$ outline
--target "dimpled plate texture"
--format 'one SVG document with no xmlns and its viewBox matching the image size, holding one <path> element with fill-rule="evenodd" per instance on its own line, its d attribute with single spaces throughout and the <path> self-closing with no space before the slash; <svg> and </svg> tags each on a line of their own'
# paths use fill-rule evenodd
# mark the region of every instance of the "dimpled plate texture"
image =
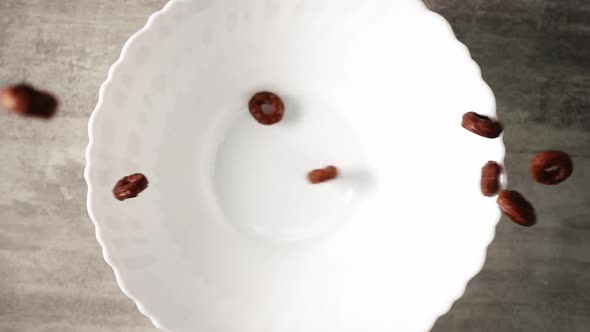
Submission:
<svg viewBox="0 0 590 332">
<path fill-rule="evenodd" d="M 480 168 L 489 160 L 504 161 L 503 141 L 481 138 L 461 128 L 461 116 L 468 110 L 495 117 L 495 99 L 465 47 L 456 40 L 448 23 L 417 0 L 322 1 L 234 0 L 173 0 L 149 19 L 148 24 L 125 44 L 120 58 L 111 69 L 89 123 L 90 142 L 87 151 L 88 209 L 107 263 L 112 267 L 122 290 L 157 327 L 165 331 L 282 332 L 355 332 L 428 331 L 463 293 L 467 282 L 481 269 L 500 214 L 494 199 L 482 196 L 479 189 Z M 261 126 L 252 119 L 247 108 L 248 98 L 261 89 L 279 93 L 285 101 L 285 119 L 273 127 Z M 151 186 L 137 198 L 122 202 L 114 200 L 111 189 L 119 178 L 137 171 L 146 174 Z M 316 186 L 305 183 L 306 171 L 334 163 L 342 171 L 338 180 Z"/>
</svg>

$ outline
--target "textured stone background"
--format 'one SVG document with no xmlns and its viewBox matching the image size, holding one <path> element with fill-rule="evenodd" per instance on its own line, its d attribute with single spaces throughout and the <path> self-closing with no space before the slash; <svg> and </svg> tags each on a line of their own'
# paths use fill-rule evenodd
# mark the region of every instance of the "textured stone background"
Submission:
<svg viewBox="0 0 590 332">
<path fill-rule="evenodd" d="M 465 295 L 434 327 L 435 332 L 489 331 L 494 332 L 527 331 L 590 331 L 590 0 L 426 0 L 428 6 L 448 19 L 482 68 L 484 77 L 496 92 L 499 115 L 507 126 L 505 137 L 508 153 L 506 161 L 511 187 L 521 191 L 535 203 L 540 217 L 539 225 L 531 229 L 521 229 L 504 220 L 500 222 L 483 271 L 469 284 Z M 42 331 L 81 332 L 156 331 L 118 289 L 112 272 L 104 262 L 85 208 L 86 187 L 83 179 L 84 151 L 87 141 L 87 119 L 96 102 L 99 85 L 105 80 L 108 68 L 117 58 L 126 39 L 145 24 L 148 14 L 164 6 L 165 0 L 52 0 L 0 0 L 0 85 L 23 80 L 33 82 L 58 94 L 63 102 L 60 114 L 52 122 L 27 121 L 0 111 L 0 332 L 29 332 Z M 549 187 L 533 184 L 526 173 L 528 160 L 534 151 L 547 148 L 564 149 L 572 154 L 576 167 L 573 177 L 561 186 Z"/>
</svg>

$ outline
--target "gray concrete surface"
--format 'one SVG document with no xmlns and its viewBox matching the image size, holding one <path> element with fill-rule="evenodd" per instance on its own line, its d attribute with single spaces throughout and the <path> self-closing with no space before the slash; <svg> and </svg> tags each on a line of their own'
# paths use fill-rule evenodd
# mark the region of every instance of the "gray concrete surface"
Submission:
<svg viewBox="0 0 590 332">
<path fill-rule="evenodd" d="M 521 191 L 535 203 L 540 219 L 536 227 L 524 230 L 502 219 L 498 226 L 496 239 L 488 250 L 488 260 L 483 270 L 468 286 L 466 294 L 434 327 L 435 332 L 488 331 L 492 332 L 531 331 L 590 331 L 590 0 L 427 0 L 428 6 L 450 20 L 459 38 L 468 45 L 497 96 L 499 114 L 506 125 L 507 163 L 511 187 Z M 0 111 L 0 332 L 27 332 L 44 331 L 79 332 L 156 331 L 118 289 L 112 272 L 104 262 L 85 208 L 86 187 L 83 179 L 84 151 L 87 141 L 87 119 L 97 100 L 97 91 L 127 38 L 144 25 L 148 15 L 164 5 L 164 0 L 89 1 L 83 0 L 1 0 L 0 5 L 0 85 L 26 80 L 53 91 L 61 97 L 62 107 L 58 117 L 47 123 L 20 118 Z M 563 149 L 573 155 L 576 169 L 572 178 L 561 186 L 549 187 L 533 184 L 527 174 L 527 163 L 533 151 L 547 148 Z"/>
</svg>

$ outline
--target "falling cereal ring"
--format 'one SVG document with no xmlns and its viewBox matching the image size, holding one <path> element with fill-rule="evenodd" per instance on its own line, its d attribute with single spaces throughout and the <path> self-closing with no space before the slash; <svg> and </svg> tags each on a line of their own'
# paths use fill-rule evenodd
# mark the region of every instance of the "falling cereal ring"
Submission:
<svg viewBox="0 0 590 332">
<path fill-rule="evenodd" d="M 501 123 L 486 116 L 478 114 L 474 112 L 468 112 L 463 115 L 462 122 L 462 127 L 480 136 L 492 139 L 499 137 L 503 130 Z"/>
<path fill-rule="evenodd" d="M 280 97 L 273 93 L 269 92 L 259 92 L 252 97 L 249 102 L 249 110 L 252 116 L 260 123 L 264 125 L 272 125 L 277 123 L 282 120 L 284 113 L 284 105 Z M 266 112 L 261 108 L 265 105 L 271 106 L 270 112 Z"/>
<path fill-rule="evenodd" d="M 560 151 L 544 151 L 536 154 L 530 162 L 529 171 L 531 175 L 537 182 L 548 185 L 553 185 L 561 183 L 571 176 L 573 169 L 573 162 L 568 154 Z"/>
</svg>

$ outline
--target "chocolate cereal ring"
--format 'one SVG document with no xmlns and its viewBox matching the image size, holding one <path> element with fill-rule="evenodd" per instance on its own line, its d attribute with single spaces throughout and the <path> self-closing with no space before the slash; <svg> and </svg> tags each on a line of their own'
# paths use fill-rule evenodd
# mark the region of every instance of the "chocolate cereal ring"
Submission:
<svg viewBox="0 0 590 332">
<path fill-rule="evenodd" d="M 483 166 L 481 173 L 481 191 L 484 196 L 491 197 L 495 195 L 498 191 L 500 187 L 500 183 L 499 179 L 501 171 L 501 166 L 497 163 L 493 161 L 489 161 Z"/>
<path fill-rule="evenodd" d="M 521 226 L 530 227 L 536 224 L 536 216 L 534 208 L 530 202 L 521 194 L 519 192 L 508 190 L 503 190 L 498 194 L 497 203 L 502 212 L 510 219 Z"/>
<path fill-rule="evenodd" d="M 480 136 L 485 137 L 490 139 L 499 137 L 503 130 L 501 123 L 486 116 L 478 114 L 474 112 L 468 112 L 463 115 L 462 122 L 462 127 Z"/>
<path fill-rule="evenodd" d="M 325 182 L 333 179 L 337 177 L 338 175 L 338 170 L 336 167 L 332 166 L 326 166 L 325 168 L 321 169 L 315 169 L 308 173 L 308 179 L 311 184 L 317 184 Z"/>
<path fill-rule="evenodd" d="M 138 195 L 148 187 L 148 179 L 143 174 L 139 173 L 135 173 L 124 177 L 117 182 L 113 190 L 114 197 L 118 200 L 123 201 L 128 199 L 137 197 Z"/>
<path fill-rule="evenodd" d="M 252 116 L 260 123 L 264 125 L 272 125 L 277 123 L 282 120 L 284 113 L 284 105 L 281 99 L 276 94 L 269 92 L 259 92 L 252 97 L 249 102 L 249 110 Z M 262 110 L 263 105 L 267 105 L 271 107 L 270 112 L 266 112 Z"/>
<path fill-rule="evenodd" d="M 0 103 L 8 110 L 23 116 L 34 117 L 48 119 L 52 117 L 56 112 L 59 104 L 56 98 L 48 92 L 38 90 L 29 85 L 23 83 L 4 88 L 0 93 Z"/>
<path fill-rule="evenodd" d="M 545 185 L 555 185 L 561 183 L 571 176 L 573 169 L 573 162 L 568 154 L 560 151 L 544 151 L 538 153 L 530 160 L 529 171 L 534 180 Z"/>
</svg>

